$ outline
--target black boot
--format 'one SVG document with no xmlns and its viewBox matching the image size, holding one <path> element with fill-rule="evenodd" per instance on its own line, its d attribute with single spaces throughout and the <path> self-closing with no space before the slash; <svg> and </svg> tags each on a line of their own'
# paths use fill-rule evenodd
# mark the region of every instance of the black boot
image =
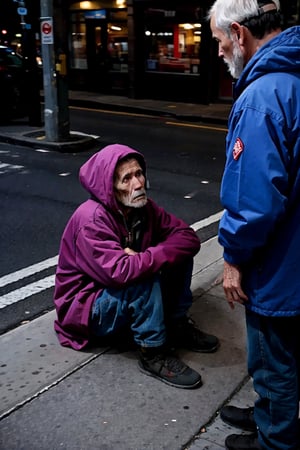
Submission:
<svg viewBox="0 0 300 450">
<path fill-rule="evenodd" d="M 261 450 L 262 448 L 259 443 L 258 440 L 257 433 L 253 433 L 251 434 L 247 434 L 241 435 L 233 434 L 228 436 L 225 441 L 226 450 Z"/>
<path fill-rule="evenodd" d="M 254 419 L 254 407 L 244 408 L 240 408 L 230 405 L 229 405 L 222 408 L 220 412 L 220 416 L 223 421 L 228 424 L 235 427 L 242 429 L 242 430 L 254 432 L 257 428 Z"/>
<path fill-rule="evenodd" d="M 180 348 L 184 348 L 195 352 L 210 353 L 214 352 L 218 349 L 220 344 L 218 339 L 216 336 L 205 333 L 197 328 L 194 322 L 191 318 L 184 316 L 174 323 L 168 330 L 168 335 L 170 346 L 174 346 Z"/>
</svg>

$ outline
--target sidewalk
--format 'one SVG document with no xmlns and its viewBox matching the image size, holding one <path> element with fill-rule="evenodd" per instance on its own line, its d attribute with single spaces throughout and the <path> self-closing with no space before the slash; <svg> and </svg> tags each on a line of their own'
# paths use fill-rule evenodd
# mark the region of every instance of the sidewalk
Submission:
<svg viewBox="0 0 300 450">
<path fill-rule="evenodd" d="M 131 99 L 127 97 L 108 95 L 104 95 L 92 92 L 74 91 L 69 91 L 69 105 L 74 106 L 123 112 L 166 117 L 171 117 L 177 120 L 207 122 L 227 126 L 227 119 L 231 108 L 231 104 L 215 104 L 205 105 L 144 99 Z M 97 146 L 99 147 L 99 141 L 95 137 L 71 130 L 70 138 L 62 142 L 50 142 L 46 140 L 44 128 L 34 127 L 28 125 L 28 118 L 18 120 L 14 120 L 10 124 L 0 125 L 0 142 L 4 142 L 65 152 L 73 152 L 80 151 Z"/>
<path fill-rule="evenodd" d="M 225 436 L 236 431 L 222 424 L 218 416 L 219 408 L 228 402 L 242 406 L 251 406 L 254 397 L 246 369 L 245 329 L 243 308 L 238 306 L 232 312 L 224 299 L 222 286 L 216 282 L 222 270 L 222 251 L 215 238 L 204 243 L 195 260 L 192 287 L 194 299 L 191 316 L 203 330 L 217 335 L 222 343 L 220 348 L 215 354 L 200 354 L 184 351 L 179 352 L 184 361 L 201 373 L 204 386 L 195 390 L 176 389 L 138 371 L 136 354 L 132 351 L 118 352 L 111 348 L 97 348 L 84 352 L 78 352 L 59 346 L 53 330 L 54 311 L 47 314 L 0 337 L 1 353 L 1 377 L 2 381 L 0 405 L 1 428 L 0 448 L 4 450 L 131 450 L 214 450 L 223 449 Z"/>
</svg>

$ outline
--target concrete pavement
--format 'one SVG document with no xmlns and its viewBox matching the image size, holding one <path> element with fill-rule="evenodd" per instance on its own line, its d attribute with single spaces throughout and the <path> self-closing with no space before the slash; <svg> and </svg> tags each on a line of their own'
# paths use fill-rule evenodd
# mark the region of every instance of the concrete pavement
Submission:
<svg viewBox="0 0 300 450">
<path fill-rule="evenodd" d="M 206 105 L 191 103 L 158 100 L 146 99 L 132 99 L 127 97 L 111 95 L 106 95 L 92 92 L 80 91 L 69 91 L 69 105 L 90 107 L 101 106 L 103 109 L 117 111 L 133 113 L 142 113 L 146 115 L 150 115 L 170 117 L 180 120 L 210 122 L 226 125 L 228 116 L 231 108 L 231 103 L 214 103 Z"/>
<path fill-rule="evenodd" d="M 195 260 L 192 287 L 194 299 L 192 316 L 202 330 L 219 335 L 221 348 L 215 354 L 198 354 L 186 351 L 179 351 L 183 360 L 202 374 L 203 386 L 195 390 L 176 389 L 141 373 L 138 369 L 135 351 L 118 351 L 110 347 L 94 348 L 84 352 L 77 352 L 60 346 L 53 330 L 54 311 L 0 336 L 1 354 L 0 448 L 4 450 L 99 450 L 177 450 L 181 449 L 200 450 L 213 450 L 222 449 L 226 434 L 235 431 L 222 424 L 218 416 L 219 408 L 228 402 L 239 405 L 250 405 L 254 398 L 251 383 L 247 382 L 244 315 L 243 307 L 238 306 L 232 312 L 225 301 L 221 285 L 217 281 L 222 269 L 222 250 L 214 238 L 204 243 Z"/>
</svg>

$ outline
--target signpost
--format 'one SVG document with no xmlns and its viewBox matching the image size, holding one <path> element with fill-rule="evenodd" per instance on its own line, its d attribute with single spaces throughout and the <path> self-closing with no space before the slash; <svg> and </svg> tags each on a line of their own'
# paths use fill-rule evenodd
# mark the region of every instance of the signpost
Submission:
<svg viewBox="0 0 300 450">
<path fill-rule="evenodd" d="M 52 18 L 45 19 L 41 18 L 41 43 L 44 44 L 48 45 L 50 44 L 54 44 L 53 31 L 53 23 Z"/>
<path fill-rule="evenodd" d="M 43 65 L 43 79 L 45 104 L 44 113 L 45 129 L 46 139 L 53 142 L 58 141 L 58 116 L 57 93 L 56 85 L 55 62 L 53 31 L 53 20 L 52 16 L 53 12 L 52 4 L 47 0 L 41 0 L 41 17 L 40 21 L 41 27 L 41 45 Z"/>
<path fill-rule="evenodd" d="M 63 54 L 58 55 L 57 62 L 55 57 L 54 36 L 63 31 L 59 28 L 57 17 L 55 23 L 58 28 L 54 34 L 53 17 L 53 0 L 41 0 L 41 12 L 40 23 L 41 45 L 43 64 L 43 77 L 45 105 L 44 114 L 45 129 L 46 139 L 53 142 L 63 141 L 69 139 L 69 112 L 67 104 L 67 98 L 68 94 L 66 84 L 66 64 L 62 64 Z"/>
</svg>

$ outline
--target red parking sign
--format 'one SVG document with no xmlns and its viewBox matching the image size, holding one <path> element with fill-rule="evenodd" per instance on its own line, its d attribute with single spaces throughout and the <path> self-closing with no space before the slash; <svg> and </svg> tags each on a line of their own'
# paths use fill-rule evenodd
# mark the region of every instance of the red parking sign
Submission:
<svg viewBox="0 0 300 450">
<path fill-rule="evenodd" d="M 42 28 L 42 32 L 47 35 L 51 33 L 52 32 L 52 28 L 50 23 L 46 22 L 44 24 L 43 22 Z"/>
<path fill-rule="evenodd" d="M 42 44 L 53 44 L 53 19 L 51 18 L 43 18 L 45 19 L 41 19 L 41 38 Z"/>
</svg>

